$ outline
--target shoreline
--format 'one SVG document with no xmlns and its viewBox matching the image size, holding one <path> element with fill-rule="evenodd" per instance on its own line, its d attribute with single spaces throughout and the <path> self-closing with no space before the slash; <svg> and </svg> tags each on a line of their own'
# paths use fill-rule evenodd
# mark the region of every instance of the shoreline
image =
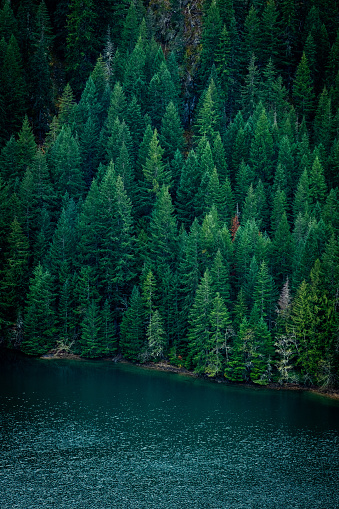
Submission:
<svg viewBox="0 0 339 509">
<path fill-rule="evenodd" d="M 207 381 L 214 383 L 224 384 L 241 387 L 264 388 L 278 391 L 282 390 L 291 391 L 297 391 L 310 392 L 315 394 L 321 396 L 335 400 L 339 400 L 339 390 L 322 389 L 314 386 L 310 387 L 306 387 L 296 384 L 287 384 L 281 385 L 278 383 L 270 383 L 266 385 L 262 385 L 253 383 L 240 383 L 227 381 L 221 377 L 216 377 L 200 376 L 193 372 L 183 367 L 179 367 L 171 364 L 165 361 L 161 361 L 156 363 L 148 362 L 143 364 L 139 363 L 133 363 L 120 356 L 113 358 L 112 357 L 97 359 L 118 363 L 126 364 L 136 366 L 144 369 L 148 369 L 165 372 L 169 372 Z M 63 352 L 56 353 L 49 353 L 41 356 L 40 359 L 51 360 L 57 359 L 82 360 L 96 360 L 94 359 L 85 359 L 75 354 Z"/>
</svg>

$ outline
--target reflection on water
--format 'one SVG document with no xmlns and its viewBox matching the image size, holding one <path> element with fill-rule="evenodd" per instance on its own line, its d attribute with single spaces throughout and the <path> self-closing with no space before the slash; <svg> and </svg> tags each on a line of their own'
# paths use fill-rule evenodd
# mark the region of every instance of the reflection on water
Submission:
<svg viewBox="0 0 339 509">
<path fill-rule="evenodd" d="M 108 362 L 88 362 L 22 359 L 9 365 L 0 365 L 0 509 L 33 508 L 218 508 L 339 508 L 337 485 L 339 477 L 338 439 L 339 435 L 339 404 L 305 393 L 252 389 L 214 384 L 167 373 L 161 373 Z"/>
</svg>

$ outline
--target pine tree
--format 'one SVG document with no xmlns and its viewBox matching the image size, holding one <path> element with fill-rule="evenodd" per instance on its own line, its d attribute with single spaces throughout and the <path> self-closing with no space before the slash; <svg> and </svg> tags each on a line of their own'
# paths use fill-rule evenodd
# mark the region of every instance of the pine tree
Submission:
<svg viewBox="0 0 339 509">
<path fill-rule="evenodd" d="M 97 93 L 95 85 L 91 76 L 87 80 L 79 102 L 77 105 L 75 118 L 76 122 L 76 130 L 81 137 L 83 130 L 84 126 L 90 115 L 95 122 L 98 107 L 97 102 Z"/>
<path fill-rule="evenodd" d="M 227 165 L 225 150 L 220 133 L 217 133 L 214 139 L 213 144 L 212 150 L 213 160 L 219 176 L 222 182 L 229 176 L 228 163 Z"/>
<path fill-rule="evenodd" d="M 32 69 L 29 82 L 32 99 L 31 101 L 35 115 L 35 120 L 34 124 L 40 135 L 41 140 L 42 134 L 46 132 L 49 124 L 49 118 L 53 105 L 51 74 L 51 54 L 53 38 L 52 29 L 47 8 L 43 0 L 42 0 L 38 8 L 35 20 L 34 32 L 32 37 L 33 41 L 34 52 L 31 59 L 30 66 Z"/>
<path fill-rule="evenodd" d="M 296 192 L 293 206 L 293 210 L 295 218 L 297 218 L 299 214 L 303 215 L 310 212 L 311 202 L 310 190 L 309 183 L 309 179 L 307 169 L 305 169 L 302 174 L 299 181 Z"/>
<path fill-rule="evenodd" d="M 236 174 L 235 183 L 235 194 L 238 205 L 244 202 L 247 194 L 251 185 L 253 190 L 252 183 L 254 179 L 253 171 L 250 166 L 245 164 L 244 160 L 242 160 L 239 166 L 239 168 Z"/>
<path fill-rule="evenodd" d="M 315 143 L 319 145 L 321 143 L 326 151 L 327 153 L 329 150 L 333 140 L 333 123 L 331 102 L 331 98 L 329 95 L 325 86 L 319 98 L 318 106 L 316 111 L 316 115 L 314 121 L 314 127 Z"/>
<path fill-rule="evenodd" d="M 67 266 L 63 266 L 59 274 L 60 288 L 58 295 L 57 318 L 56 331 L 59 338 L 59 345 L 70 349 L 73 346 L 76 333 L 76 325 L 74 293 L 74 280 Z"/>
<path fill-rule="evenodd" d="M 339 231 L 339 221 L 338 198 L 338 189 L 331 189 L 328 195 L 325 203 L 323 207 L 322 218 L 328 229 L 333 233 L 338 235 Z"/>
<path fill-rule="evenodd" d="M 19 196 L 22 208 L 23 229 L 25 234 L 30 242 L 32 242 L 34 222 L 34 218 L 36 207 L 34 192 L 33 176 L 31 170 L 27 169 L 25 174 L 21 182 L 19 190 Z"/>
<path fill-rule="evenodd" d="M 265 319 L 266 317 L 270 325 L 272 322 L 275 305 L 276 291 L 272 276 L 270 274 L 267 265 L 265 261 L 263 261 L 260 266 L 256 283 L 254 291 L 254 304 L 257 306 L 260 318 Z"/>
<path fill-rule="evenodd" d="M 248 352 L 253 341 L 253 331 L 248 322 L 247 318 L 244 317 L 240 325 L 238 333 L 234 339 L 233 346 L 229 361 L 226 367 L 224 375 L 227 380 L 238 382 L 249 381 L 249 376 L 248 372 L 251 367 L 251 362 L 248 358 Z"/>
<path fill-rule="evenodd" d="M 173 202 L 176 203 L 177 193 L 182 172 L 184 167 L 185 161 L 183 154 L 177 149 L 172 160 L 170 164 L 171 175 L 172 175 L 173 186 L 171 190 L 171 194 L 173 198 Z"/>
<path fill-rule="evenodd" d="M 279 185 L 275 192 L 273 200 L 273 207 L 271 217 L 271 232 L 274 234 L 276 231 L 283 214 L 287 212 L 287 201 L 285 192 L 281 190 Z"/>
<path fill-rule="evenodd" d="M 208 141 L 212 144 L 215 137 L 219 129 L 220 118 L 219 113 L 219 102 L 216 87 L 214 81 L 212 79 L 205 94 L 204 93 L 201 106 L 198 110 L 198 114 L 197 116 L 196 127 L 197 133 L 199 137 L 206 137 Z"/>
<path fill-rule="evenodd" d="M 339 52 L 339 29 L 337 29 L 336 39 L 335 40 L 331 47 L 330 52 L 328 59 L 327 66 L 327 78 L 329 85 L 333 85 L 333 83 L 338 72 L 339 68 L 338 62 Z"/>
<path fill-rule="evenodd" d="M 4 37 L 7 43 L 8 42 L 12 34 L 16 37 L 18 36 L 18 24 L 13 12 L 11 5 L 9 1 L 3 2 L 3 7 L 0 12 L 0 38 Z"/>
<path fill-rule="evenodd" d="M 206 83 L 210 70 L 214 62 L 215 54 L 220 38 L 222 30 L 222 22 L 217 4 L 214 0 L 213 0 L 208 10 L 203 22 L 202 45 L 202 49 L 200 57 L 200 81 L 202 84 Z"/>
<path fill-rule="evenodd" d="M 150 323 L 152 315 L 156 308 L 158 298 L 157 291 L 157 283 L 154 276 L 152 271 L 148 269 L 148 271 L 144 278 L 142 285 L 142 299 L 144 307 L 144 322 L 146 325 Z"/>
<path fill-rule="evenodd" d="M 155 129 L 149 145 L 149 152 L 144 165 L 143 166 L 144 181 L 142 190 L 142 194 L 140 198 L 141 204 L 145 215 L 150 215 L 151 210 L 156 197 L 160 190 L 163 184 L 168 185 L 170 181 L 168 170 L 162 159 L 164 151 L 159 142 L 157 130 Z"/>
<path fill-rule="evenodd" d="M 122 319 L 120 331 L 121 331 L 120 346 L 123 356 L 132 361 L 135 362 L 139 360 L 143 345 L 145 336 L 144 325 L 144 312 L 142 299 L 138 288 L 134 285 L 130 299 L 129 306 L 124 313 Z"/>
<path fill-rule="evenodd" d="M 278 60 L 280 45 L 280 40 L 281 28 L 279 20 L 279 13 L 274 0 L 268 0 L 262 14 L 261 30 L 262 36 L 261 41 L 260 54 L 262 61 L 267 63 L 271 57 L 275 63 Z"/>
<path fill-rule="evenodd" d="M 139 37 L 138 41 L 135 46 L 126 64 L 126 70 L 125 70 L 123 82 L 126 95 L 132 97 L 133 93 L 141 104 L 142 104 L 145 93 L 146 82 L 145 71 L 145 67 L 146 57 L 141 38 Z"/>
<path fill-rule="evenodd" d="M 243 49 L 242 54 L 244 63 L 246 64 L 249 62 L 253 55 L 258 59 L 261 48 L 261 39 L 260 22 L 256 8 L 252 5 L 245 20 L 244 27 L 244 36 Z"/>
<path fill-rule="evenodd" d="M 32 130 L 29 124 L 27 116 L 25 116 L 22 126 L 18 136 L 17 147 L 18 153 L 17 170 L 19 178 L 23 176 L 27 168 L 32 166 L 33 160 L 36 154 L 37 148 Z"/>
<path fill-rule="evenodd" d="M 208 270 L 207 269 L 197 289 L 193 305 L 190 311 L 189 320 L 188 343 L 188 354 L 187 365 L 193 366 L 195 371 L 199 373 L 204 373 L 206 370 L 208 359 L 208 346 L 210 334 L 210 324 L 209 319 L 213 304 L 213 297 L 211 289 L 211 278 Z"/>
<path fill-rule="evenodd" d="M 272 181 L 273 175 L 272 176 L 273 163 L 272 159 L 273 155 L 273 140 L 269 128 L 269 124 L 265 110 L 263 109 L 260 115 L 255 129 L 254 136 L 251 146 L 250 153 L 250 161 L 256 176 L 264 182 L 266 186 Z"/>
<path fill-rule="evenodd" d="M 54 145 L 49 152 L 48 159 L 51 168 L 52 180 L 55 187 L 60 197 L 66 192 L 75 199 L 79 199 L 82 195 L 84 187 L 84 181 L 80 166 L 80 155 L 79 146 L 76 140 L 71 133 L 71 129 L 65 125 L 61 130 Z"/>
<path fill-rule="evenodd" d="M 150 319 L 146 332 L 147 342 L 147 354 L 154 360 L 159 360 L 164 357 L 165 350 L 167 345 L 165 333 L 163 327 L 161 316 L 158 310 L 155 310 Z"/>
<path fill-rule="evenodd" d="M 165 62 L 162 62 L 159 70 L 151 79 L 148 90 L 149 102 L 149 113 L 154 124 L 159 129 L 161 121 L 170 102 L 177 104 L 177 92 L 169 71 L 168 70 Z"/>
<path fill-rule="evenodd" d="M 133 150 L 132 154 L 135 160 L 137 159 L 138 151 L 142 141 L 145 129 L 145 120 L 142 114 L 141 108 L 135 96 L 133 96 L 127 107 L 126 112 L 124 116 L 132 138 L 133 142 Z"/>
<path fill-rule="evenodd" d="M 2 73 L 2 82 L 4 101 L 6 108 L 6 126 L 8 134 L 12 134 L 18 131 L 22 122 L 22 119 L 25 113 L 27 96 L 27 89 L 25 81 L 22 60 L 18 43 L 13 34 L 12 34 L 9 41 L 4 58 L 4 61 Z"/>
<path fill-rule="evenodd" d="M 137 10 L 135 1 L 131 1 L 124 23 L 123 30 L 121 36 L 121 45 L 123 50 L 130 53 L 134 49 L 139 33 L 139 23 Z"/>
<path fill-rule="evenodd" d="M 116 353 L 117 349 L 117 340 L 115 328 L 115 324 L 109 300 L 106 299 L 102 308 L 101 313 L 101 328 L 100 332 L 101 338 L 101 349 L 103 355 L 111 355 Z"/>
<path fill-rule="evenodd" d="M 224 25 L 221 32 L 220 37 L 215 55 L 215 60 L 216 68 L 220 82 L 223 98 L 225 100 L 227 99 L 230 79 L 230 57 L 231 43 L 229 33 L 225 25 Z"/>
<path fill-rule="evenodd" d="M 179 301 L 180 303 L 180 325 L 182 337 L 181 344 L 178 345 L 178 352 L 186 358 L 187 352 L 187 342 L 185 337 L 187 329 L 189 312 L 193 304 L 195 295 L 199 282 L 201 274 L 200 271 L 200 254 L 199 237 L 200 227 L 197 220 L 195 219 L 192 225 L 188 236 L 184 236 L 185 240 L 183 243 L 179 266 L 178 267 L 178 276 L 180 287 Z"/>
<path fill-rule="evenodd" d="M 253 188 L 252 183 L 249 188 L 245 199 L 243 208 L 241 216 L 241 221 L 244 226 L 249 220 L 256 220 L 256 222 L 260 224 L 259 216 L 260 214 L 260 210 L 259 212 L 257 197 L 254 189 Z"/>
<path fill-rule="evenodd" d="M 59 103 L 59 108 L 58 119 L 59 127 L 61 128 L 65 125 L 72 128 L 75 118 L 76 105 L 72 89 L 68 82 L 64 89 L 61 97 Z"/>
<path fill-rule="evenodd" d="M 230 300 L 230 276 L 229 269 L 222 256 L 220 249 L 218 249 L 211 267 L 210 273 L 212 280 L 211 286 L 214 292 L 219 294 L 225 304 L 229 306 Z"/>
<path fill-rule="evenodd" d="M 150 124 L 148 124 L 144 127 L 144 131 L 142 141 L 139 147 L 137 160 L 136 163 L 136 176 L 137 180 L 142 180 L 143 176 L 143 167 L 149 154 L 151 139 L 152 141 L 153 133 L 152 128 Z"/>
<path fill-rule="evenodd" d="M 210 313 L 209 319 L 211 327 L 210 336 L 208 346 L 209 351 L 207 357 L 207 365 L 205 371 L 208 375 L 213 377 L 219 374 L 223 373 L 225 363 L 227 362 L 228 352 L 230 348 L 229 339 L 233 332 L 231 328 L 231 322 L 228 310 L 218 292 L 213 300 L 213 306 Z M 224 350 L 224 356 L 222 353 Z"/>
<path fill-rule="evenodd" d="M 79 244 L 78 247 L 78 258 L 81 265 L 87 264 L 92 267 L 97 271 L 99 266 L 100 256 L 101 256 L 100 249 L 102 245 L 102 240 L 104 236 L 104 231 L 102 221 L 102 215 L 105 211 L 108 214 L 110 210 L 105 202 L 105 209 L 102 205 L 102 195 L 101 191 L 96 180 L 94 179 L 82 206 L 80 211 L 78 225 Z M 114 183 L 114 175 L 111 181 L 111 203 L 113 203 Z M 107 173 L 112 171 L 112 168 L 108 167 Z"/>
<path fill-rule="evenodd" d="M 246 119 L 248 119 L 253 113 L 260 99 L 260 89 L 259 85 L 260 79 L 260 73 L 258 67 L 255 62 L 256 62 L 256 57 L 252 52 L 249 62 L 247 75 L 245 77 L 245 84 L 242 88 L 242 98 L 243 112 Z"/>
<path fill-rule="evenodd" d="M 54 335 L 54 331 L 55 314 L 53 306 L 54 297 L 52 292 L 53 282 L 50 273 L 39 264 L 35 269 L 30 284 L 24 316 L 24 324 L 25 328 L 24 339 L 21 347 L 23 352 L 30 355 L 40 355 L 46 353 L 53 347 L 55 342 Z"/>
<path fill-rule="evenodd" d="M 184 140 L 183 135 L 184 131 L 182 127 L 179 115 L 176 107 L 172 101 L 167 104 L 166 110 L 161 122 L 161 130 L 159 138 L 161 146 L 164 150 L 164 161 L 170 162 L 174 157 L 176 151 L 178 150 L 182 153 L 184 146 Z"/>
<path fill-rule="evenodd" d="M 211 210 L 206 214 L 202 222 L 199 238 L 202 256 L 202 261 L 204 266 L 210 268 L 213 260 L 216 254 L 218 248 L 219 234 L 220 233 L 219 226 L 219 220 L 216 208 L 212 206 Z"/>
<path fill-rule="evenodd" d="M 91 267 L 83 264 L 78 272 L 74 274 L 73 283 L 74 313 L 76 320 L 76 331 L 83 331 L 83 326 L 88 327 L 88 334 L 87 338 L 91 343 L 91 329 L 92 331 L 92 338 L 98 338 L 101 326 L 101 314 L 99 313 L 98 304 L 100 300 L 97 287 L 97 275 L 94 267 Z M 73 347 L 75 353 L 82 354 L 84 348 L 92 345 L 86 345 L 86 343 L 82 342 L 81 337 L 77 336 L 75 343 Z M 94 350 L 96 350 L 96 346 L 94 345 Z"/>
<path fill-rule="evenodd" d="M 124 141 L 123 142 L 120 151 L 119 155 L 116 161 L 115 170 L 116 174 L 120 176 L 123 182 L 124 187 L 128 195 L 132 201 L 134 196 L 136 193 L 136 185 L 134 179 L 134 170 L 129 152 Z"/>
<path fill-rule="evenodd" d="M 79 92 L 83 84 L 87 79 L 96 61 L 97 55 L 97 40 L 95 33 L 97 26 L 97 15 L 93 0 L 71 0 L 69 7 L 69 13 L 67 17 L 67 40 L 66 57 L 67 69 L 71 76 L 70 82 L 75 92 Z"/>
<path fill-rule="evenodd" d="M 81 347 L 81 356 L 89 358 L 96 358 L 102 356 L 103 352 L 103 348 L 101 335 L 102 321 L 100 313 L 98 306 L 93 299 L 88 305 L 83 318 L 81 325 L 81 337 L 80 341 Z"/>
<path fill-rule="evenodd" d="M 311 78 L 307 60 L 305 54 L 303 53 L 301 60 L 297 68 L 293 88 L 293 97 L 297 113 L 300 114 L 301 119 L 304 115 L 308 120 L 313 111 L 314 105 L 313 106 L 314 97 L 313 84 Z"/>
<path fill-rule="evenodd" d="M 281 190 L 284 190 L 289 197 L 292 194 L 295 188 L 296 182 L 299 177 L 299 171 L 296 166 L 293 151 L 294 146 L 291 144 L 287 134 L 281 138 L 279 145 L 278 160 L 278 166 L 280 165 L 283 172 L 286 177 L 286 182 L 284 186 L 280 183 Z"/>
<path fill-rule="evenodd" d="M 49 244 L 52 236 L 52 228 L 50 214 L 47 209 L 46 205 L 43 205 L 37 216 L 37 231 L 36 236 L 35 243 L 33 247 L 33 264 L 36 265 L 40 261 L 44 259 L 45 255 L 48 251 Z"/>
<path fill-rule="evenodd" d="M 159 277 L 164 269 L 164 265 L 169 265 L 173 269 L 176 256 L 176 222 L 174 216 L 174 210 L 167 187 L 163 185 L 158 194 L 151 218 L 150 227 L 151 238 L 150 239 L 150 245 L 151 257 Z"/>
<path fill-rule="evenodd" d="M 266 323 L 263 318 L 258 319 L 255 315 L 255 319 L 252 323 L 254 331 L 253 340 L 250 350 L 250 377 L 253 382 L 261 385 L 265 385 L 272 381 L 272 362 L 271 355 L 273 354 L 272 339 Z"/>
<path fill-rule="evenodd" d="M 71 273 L 75 260 L 75 255 L 74 248 L 76 241 L 76 233 L 75 229 L 76 223 L 76 215 L 77 213 L 74 201 L 71 199 L 63 209 L 57 223 L 51 243 L 48 255 L 48 268 L 50 269 L 51 275 L 55 278 L 54 283 L 56 289 L 59 290 L 58 282 L 58 278 L 61 273 L 67 271 Z"/>
<path fill-rule="evenodd" d="M 278 377 L 279 384 L 291 382 L 298 380 L 295 371 L 295 366 L 297 350 L 296 349 L 296 339 L 293 331 L 289 330 L 292 301 L 288 277 L 284 284 L 278 301 L 277 316 L 277 333 L 274 345 L 276 349 L 275 350 L 278 355 L 277 363 Z"/>
<path fill-rule="evenodd" d="M 82 173 L 86 187 L 89 188 L 94 176 L 96 167 L 98 147 L 97 139 L 98 131 L 97 125 L 92 116 L 89 115 L 83 127 L 80 138 L 79 142 L 79 146 L 81 157 L 81 163 Z"/>
<path fill-rule="evenodd" d="M 100 284 L 104 293 L 106 298 L 113 299 L 113 304 L 118 307 L 118 303 L 124 300 L 129 292 L 129 285 L 134 276 L 134 249 L 133 222 L 131 212 L 131 203 L 125 191 L 121 176 L 116 177 L 114 173 L 113 168 L 109 166 L 101 184 L 99 202 L 101 206 L 98 217 L 93 219 L 99 223 L 99 231 L 93 232 L 93 238 L 98 244 L 96 257 L 100 274 Z M 100 238 L 96 237 L 99 232 Z"/>
<path fill-rule="evenodd" d="M 29 247 L 27 238 L 23 233 L 21 225 L 15 217 L 10 226 L 10 230 L 7 241 L 8 246 L 2 273 L 2 279 L 0 287 L 1 293 L 1 302 L 2 314 L 7 322 L 15 321 L 18 312 L 22 311 L 28 282 L 28 265 Z"/>
<path fill-rule="evenodd" d="M 96 94 L 96 98 L 98 102 L 98 113 L 100 110 L 100 102 L 108 89 L 110 91 L 107 69 L 102 55 L 100 55 L 97 60 L 94 68 L 90 76 L 95 86 Z M 102 115 L 108 113 L 101 111 Z"/>
<path fill-rule="evenodd" d="M 120 154 L 121 148 L 124 142 L 129 154 L 133 154 L 133 144 L 130 132 L 127 125 L 126 125 L 125 121 L 120 122 L 118 117 L 116 119 L 113 126 L 112 131 L 108 139 L 106 149 L 107 157 L 105 162 L 116 161 Z"/>
<path fill-rule="evenodd" d="M 243 294 L 246 299 L 246 301 L 248 308 L 252 308 L 254 303 L 254 291 L 257 281 L 258 277 L 259 267 L 255 255 L 253 255 L 247 273 L 246 273 L 244 282 L 242 286 Z"/>
<path fill-rule="evenodd" d="M 311 202 L 314 206 L 318 202 L 323 203 L 326 193 L 327 188 L 324 177 L 324 173 L 323 168 L 319 160 L 318 155 L 314 161 L 309 176 L 309 182 L 310 196 Z"/>
<path fill-rule="evenodd" d="M 308 297 L 308 285 L 305 280 L 304 280 L 299 287 L 296 295 L 293 301 L 292 306 L 291 318 L 292 326 L 292 330 L 296 337 L 298 352 L 298 356 L 297 363 L 302 365 L 303 374 L 306 382 L 309 381 L 310 376 L 308 363 L 307 362 L 308 353 L 307 349 L 310 330 L 311 314 Z"/>
<path fill-rule="evenodd" d="M 191 225 L 195 217 L 195 196 L 198 191 L 200 171 L 198 160 L 195 152 L 192 148 L 188 155 L 181 172 L 177 194 L 177 202 L 176 206 L 179 222 L 188 227 Z"/>
</svg>

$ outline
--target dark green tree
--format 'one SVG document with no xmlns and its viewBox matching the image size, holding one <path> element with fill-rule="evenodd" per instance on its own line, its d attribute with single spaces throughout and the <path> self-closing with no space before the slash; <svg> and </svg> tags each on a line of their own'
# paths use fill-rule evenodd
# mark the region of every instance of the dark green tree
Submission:
<svg viewBox="0 0 339 509">
<path fill-rule="evenodd" d="M 313 84 L 311 79 L 310 72 L 307 60 L 304 52 L 297 68 L 293 88 L 293 97 L 296 110 L 301 119 L 304 115 L 308 120 L 314 109 L 314 95 Z"/>
<path fill-rule="evenodd" d="M 122 319 L 120 330 L 121 335 L 120 338 L 120 346 L 123 356 L 136 363 L 140 358 L 145 340 L 144 313 L 143 302 L 138 288 L 134 285 L 129 303 L 129 306 L 124 313 Z"/>
<path fill-rule="evenodd" d="M 18 43 L 13 34 L 12 34 L 9 41 L 4 58 L 2 73 L 2 90 L 6 112 L 5 118 L 6 120 L 7 136 L 18 131 L 20 127 L 26 110 L 27 92 L 27 88 L 24 75 L 22 59 Z"/>
<path fill-rule="evenodd" d="M 229 313 L 223 301 L 218 292 L 213 300 L 213 306 L 210 312 L 209 320 L 211 329 L 208 345 L 207 365 L 205 371 L 208 376 L 215 376 L 223 373 L 225 364 L 227 364 L 228 358 L 228 352 L 230 349 L 230 338 L 233 333 Z"/>
<path fill-rule="evenodd" d="M 212 1 L 203 21 L 202 44 L 202 50 L 200 56 L 200 68 L 199 70 L 200 80 L 203 85 L 205 84 L 210 72 L 211 67 L 215 61 L 215 55 L 221 36 L 223 26 L 218 7 L 215 1 L 213 0 Z"/>
<path fill-rule="evenodd" d="M 21 225 L 15 217 L 10 226 L 7 242 L 7 251 L 2 271 L 1 286 L 0 284 L 1 294 L 1 305 L 3 318 L 8 324 L 16 320 L 17 314 L 23 310 L 28 280 L 28 268 L 29 246 L 27 238 L 23 233 Z"/>
<path fill-rule="evenodd" d="M 186 364 L 194 368 L 195 372 L 201 373 L 205 373 L 208 363 L 208 347 L 211 329 L 209 319 L 213 304 L 213 294 L 211 288 L 211 278 L 208 270 L 207 269 L 197 289 L 193 305 L 190 311 L 189 319 L 188 342 L 188 356 Z"/>
<path fill-rule="evenodd" d="M 131 53 L 135 46 L 139 33 L 139 24 L 140 20 L 138 18 L 138 14 L 135 1 L 131 1 L 130 5 L 128 9 L 126 17 L 124 21 L 124 24 L 121 36 L 121 46 L 124 51 Z"/>
<path fill-rule="evenodd" d="M 49 272 L 39 264 L 35 269 L 31 280 L 25 308 L 24 321 L 24 339 L 21 347 L 23 352 L 30 355 L 40 355 L 49 351 L 55 345 L 55 313 L 54 308 L 53 281 Z"/>
<path fill-rule="evenodd" d="M 84 315 L 81 325 L 81 337 L 80 341 L 81 349 L 81 356 L 89 358 L 94 358 L 101 357 L 103 353 L 104 347 L 102 343 L 101 331 L 102 325 L 102 319 L 99 308 L 95 301 L 91 300 L 86 309 Z"/>
<path fill-rule="evenodd" d="M 183 136 L 184 132 L 178 112 L 177 108 L 172 101 L 167 104 L 166 110 L 161 122 L 161 129 L 159 138 L 161 146 L 164 150 L 164 161 L 170 162 L 174 157 L 176 150 L 183 151 L 185 141 Z"/>
<path fill-rule="evenodd" d="M 71 77 L 70 82 L 74 91 L 78 93 L 90 74 L 98 56 L 98 47 L 97 49 L 98 40 L 96 36 L 97 22 L 97 14 L 93 0 L 71 0 L 67 17 L 67 36 L 66 59 L 67 69 Z"/>
</svg>

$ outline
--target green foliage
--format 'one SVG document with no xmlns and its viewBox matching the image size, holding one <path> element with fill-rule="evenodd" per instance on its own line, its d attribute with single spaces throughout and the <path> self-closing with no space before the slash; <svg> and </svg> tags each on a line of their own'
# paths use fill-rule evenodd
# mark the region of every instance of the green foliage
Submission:
<svg viewBox="0 0 339 509">
<path fill-rule="evenodd" d="M 28 266 L 29 246 L 28 241 L 22 230 L 22 228 L 16 216 L 10 226 L 7 242 L 7 250 L 3 267 L 0 289 L 1 289 L 1 299 L 2 317 L 8 322 L 14 321 L 18 312 L 22 311 L 26 294 L 28 278 Z"/>
<path fill-rule="evenodd" d="M 203 22 L 202 45 L 202 51 L 200 57 L 200 77 L 202 83 L 205 83 L 209 74 L 215 58 L 215 53 L 219 43 L 222 31 L 222 22 L 217 4 L 216 4 L 215 0 L 213 0 L 208 10 Z"/>
<path fill-rule="evenodd" d="M 132 292 L 128 309 L 124 312 L 121 324 L 121 332 L 120 347 L 123 355 L 128 359 L 135 362 L 139 360 L 144 342 L 145 333 L 144 328 L 144 313 L 143 302 L 139 292 L 138 288 L 134 286 Z"/>
<path fill-rule="evenodd" d="M 24 316 L 25 334 L 22 346 L 23 352 L 30 355 L 40 355 L 49 351 L 55 345 L 54 332 L 54 327 L 55 313 L 53 307 L 53 302 L 54 298 L 53 291 L 53 282 L 50 273 L 39 264 L 34 271 L 30 284 Z"/>
<path fill-rule="evenodd" d="M 166 110 L 161 122 L 160 144 L 164 150 L 164 159 L 168 161 L 172 160 L 177 150 L 182 152 L 184 147 L 184 140 L 183 135 L 184 131 L 182 127 L 179 115 L 176 107 L 172 101 L 167 104 Z"/>
<path fill-rule="evenodd" d="M 120 2 L 84 0 L 53 2 L 5 2 L 0 7 L 0 254 L 0 306 L 1 336 L 7 346 L 38 355 L 53 348 L 91 357 L 122 355 L 133 362 L 165 359 L 194 369 L 197 373 L 259 384 L 299 382 L 331 387 L 338 383 L 338 252 L 339 118 L 338 19 L 334 1 L 316 0 L 312 2 L 216 0 L 199 5 L 152 1 L 148 7 L 138 0 Z"/>
<path fill-rule="evenodd" d="M 97 58 L 97 39 L 95 34 L 97 19 L 97 14 L 93 0 L 71 0 L 69 7 L 69 13 L 67 17 L 67 44 L 66 53 L 67 71 L 72 75 L 71 84 L 75 92 L 79 92 L 83 84 L 87 79 Z"/>
<path fill-rule="evenodd" d="M 299 113 L 301 117 L 305 116 L 307 120 L 313 111 L 314 107 L 314 96 L 313 85 L 307 60 L 304 52 L 302 57 L 297 69 L 294 83 L 293 92 L 293 96 L 297 112 Z"/>
<path fill-rule="evenodd" d="M 18 43 L 14 35 L 12 34 L 9 40 L 4 57 L 2 73 L 2 90 L 6 112 L 5 117 L 7 133 L 10 134 L 17 132 L 20 126 L 26 110 L 27 90 L 24 74 L 22 59 Z"/>
<path fill-rule="evenodd" d="M 194 370 L 199 373 L 204 373 L 208 365 L 208 347 L 210 335 L 210 324 L 209 319 L 212 308 L 213 296 L 211 288 L 211 278 L 208 269 L 201 280 L 196 292 L 194 302 L 189 315 L 188 345 L 189 349 L 189 356 L 186 365 L 194 367 Z"/>
</svg>

